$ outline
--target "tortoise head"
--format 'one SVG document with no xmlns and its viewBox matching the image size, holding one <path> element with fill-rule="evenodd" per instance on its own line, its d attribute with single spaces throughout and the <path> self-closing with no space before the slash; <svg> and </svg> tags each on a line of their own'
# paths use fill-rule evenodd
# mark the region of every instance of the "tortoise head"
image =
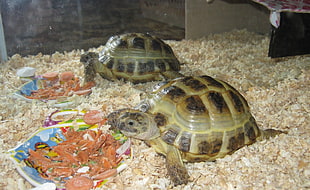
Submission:
<svg viewBox="0 0 310 190">
<path fill-rule="evenodd" d="M 108 124 L 110 124 L 114 130 L 117 129 L 121 131 L 125 136 L 132 137 L 137 139 L 146 140 L 150 140 L 156 138 L 160 136 L 159 129 L 156 124 L 152 115 L 142 112 L 138 110 L 130 109 L 122 109 L 117 111 L 116 111 L 108 115 Z"/>
<path fill-rule="evenodd" d="M 82 53 L 80 60 L 80 62 L 84 63 L 82 64 L 87 64 L 89 61 L 93 59 L 98 60 L 99 55 L 97 54 L 99 53 L 91 52 L 87 52 L 83 54 Z"/>
<path fill-rule="evenodd" d="M 84 64 L 84 72 L 85 82 L 95 81 L 94 80 L 94 79 L 96 75 L 95 65 L 98 61 L 98 53 L 92 52 L 86 52 L 86 53 L 81 55 L 80 62 Z"/>
</svg>

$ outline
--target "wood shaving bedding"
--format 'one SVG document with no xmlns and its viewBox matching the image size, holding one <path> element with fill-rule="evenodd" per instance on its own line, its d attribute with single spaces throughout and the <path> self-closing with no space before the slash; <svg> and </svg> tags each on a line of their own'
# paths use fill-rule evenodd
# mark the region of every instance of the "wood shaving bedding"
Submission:
<svg viewBox="0 0 310 190">
<path fill-rule="evenodd" d="M 111 178 L 101 189 L 198 189 L 254 189 L 306 189 L 310 188 L 310 87 L 310 56 L 298 56 L 275 59 L 267 58 L 269 38 L 242 30 L 236 30 L 227 33 L 213 35 L 197 40 L 167 41 L 173 49 L 176 55 L 183 64 L 181 72 L 186 75 L 197 75 L 206 74 L 227 81 L 243 94 L 248 101 L 253 114 L 261 128 L 271 128 L 288 131 L 288 135 L 282 135 L 266 141 L 258 142 L 250 146 L 242 148 L 233 154 L 213 162 L 206 162 L 186 164 L 192 181 L 186 185 L 174 187 L 168 178 L 164 165 L 166 160 L 143 142 L 138 140 L 133 140 L 133 158 L 126 161 L 129 167 L 115 177 Z M 22 57 L 18 55 L 12 56 L 9 61 L 1 66 L 0 88 L 1 92 L 0 117 L 0 161 L 1 165 L 0 178 L 0 189 L 28 189 L 33 188 L 17 172 L 5 152 L 24 141 L 41 126 L 46 116 L 55 110 L 51 105 L 41 102 L 29 103 L 11 98 L 11 94 L 17 90 L 22 83 L 16 75 L 17 68 L 27 66 L 37 68 L 37 74 L 54 71 L 72 71 L 78 76 L 82 77 L 84 68 L 79 59 L 84 50 L 75 50 L 71 52 L 61 53 L 57 52 L 52 55 L 41 55 Z M 80 109 L 102 109 L 106 115 L 117 109 L 135 106 L 142 98 L 145 91 L 149 91 L 156 82 L 134 85 L 120 81 L 112 82 L 103 79 L 98 75 L 95 79 L 98 85 L 94 87 L 91 95 L 84 97 L 78 97 L 72 107 Z M 91 49 L 98 52 L 102 47 Z"/>
</svg>

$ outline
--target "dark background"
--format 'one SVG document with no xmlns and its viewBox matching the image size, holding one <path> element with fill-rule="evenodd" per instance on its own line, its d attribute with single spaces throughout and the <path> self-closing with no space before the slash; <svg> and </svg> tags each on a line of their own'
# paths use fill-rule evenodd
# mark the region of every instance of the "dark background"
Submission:
<svg viewBox="0 0 310 190">
<path fill-rule="evenodd" d="M 179 40 L 185 38 L 184 27 L 162 22 L 159 22 L 157 18 L 151 19 L 145 17 L 145 11 L 158 17 L 163 17 L 171 16 L 177 19 L 178 23 L 184 23 L 184 16 L 180 16 L 175 8 L 176 2 L 178 2 L 178 11 L 183 11 L 181 1 L 177 1 L 170 0 L 160 4 L 154 4 L 152 0 L 0 0 L 0 8 L 2 16 L 5 37 L 8 56 L 18 53 L 24 56 L 29 54 L 34 55 L 40 52 L 44 54 L 51 54 L 57 51 L 61 52 L 76 49 L 87 49 L 91 47 L 97 47 L 104 44 L 108 38 L 112 35 L 130 32 L 146 32 L 157 36 L 163 39 L 168 39 Z"/>
</svg>

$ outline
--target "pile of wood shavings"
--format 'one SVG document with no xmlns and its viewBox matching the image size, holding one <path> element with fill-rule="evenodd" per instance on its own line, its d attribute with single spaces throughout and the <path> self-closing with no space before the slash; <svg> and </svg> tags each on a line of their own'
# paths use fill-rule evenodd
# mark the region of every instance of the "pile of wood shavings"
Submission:
<svg viewBox="0 0 310 190">
<path fill-rule="evenodd" d="M 291 189 L 306 189 L 310 188 L 310 72 L 310 56 L 298 56 L 276 59 L 267 58 L 269 38 L 242 30 L 217 35 L 213 35 L 197 40 L 167 41 L 173 49 L 176 55 L 183 64 L 181 70 L 184 75 L 199 75 L 206 74 L 227 81 L 243 94 L 248 101 L 253 114 L 261 128 L 271 128 L 288 131 L 288 135 L 282 135 L 266 141 L 258 142 L 250 146 L 242 148 L 233 154 L 213 162 L 206 162 L 186 164 L 192 181 L 186 185 L 174 187 L 167 175 L 164 158 L 154 152 L 154 150 L 138 140 L 133 140 L 133 154 L 132 159 L 126 161 L 128 168 L 115 177 L 111 178 L 101 189 L 204 189 Z M 4 153 L 8 150 L 23 142 L 41 126 L 46 116 L 55 110 L 52 105 L 39 102 L 29 103 L 12 99 L 11 94 L 16 91 L 22 83 L 16 75 L 16 70 L 21 67 L 28 66 L 37 68 L 37 74 L 54 71 L 72 71 L 78 76 L 83 77 L 83 65 L 78 61 L 83 50 L 77 50 L 70 52 L 60 53 L 56 52 L 52 55 L 41 55 L 22 57 L 18 55 L 12 56 L 8 62 L 1 66 L 0 87 L 1 91 L 0 138 L 1 156 L 0 189 L 30 189 L 31 185 L 20 176 L 15 169 L 13 164 Z M 72 108 L 85 109 L 101 109 L 107 114 L 117 109 L 134 106 L 141 101 L 141 95 L 150 90 L 156 82 L 134 85 L 120 81 L 112 82 L 103 79 L 98 75 L 96 79 L 97 85 L 90 96 L 77 98 L 76 103 Z M 101 47 L 90 51 L 99 51 Z"/>
</svg>

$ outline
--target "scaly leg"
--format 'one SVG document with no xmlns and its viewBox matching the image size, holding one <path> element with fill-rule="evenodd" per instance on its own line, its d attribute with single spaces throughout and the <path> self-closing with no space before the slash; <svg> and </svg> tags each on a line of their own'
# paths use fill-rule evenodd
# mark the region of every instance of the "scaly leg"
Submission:
<svg viewBox="0 0 310 190">
<path fill-rule="evenodd" d="M 167 146 L 169 146 L 167 150 L 166 159 L 166 165 L 168 173 L 168 174 L 175 185 L 187 184 L 189 180 L 189 175 L 186 168 L 185 167 L 181 157 L 181 155 L 179 151 L 176 147 L 169 145 Z"/>
</svg>

